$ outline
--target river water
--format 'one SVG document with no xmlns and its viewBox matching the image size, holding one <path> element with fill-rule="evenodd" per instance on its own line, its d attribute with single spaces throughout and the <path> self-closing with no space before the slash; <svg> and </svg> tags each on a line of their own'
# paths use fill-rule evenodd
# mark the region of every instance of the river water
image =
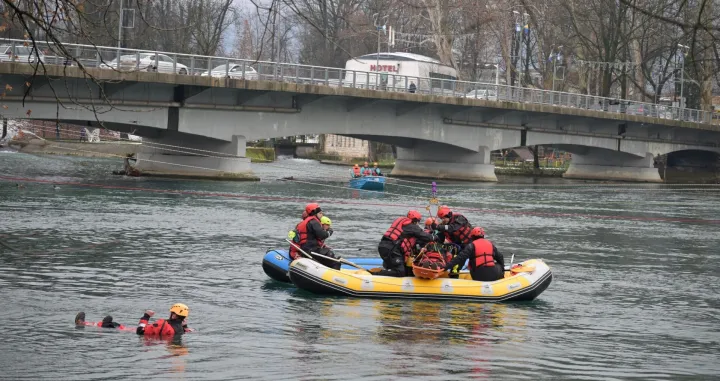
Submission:
<svg viewBox="0 0 720 381">
<path fill-rule="evenodd" d="M 376 256 L 375 245 L 391 221 L 411 207 L 423 211 L 430 195 L 430 185 L 405 182 L 389 185 L 384 195 L 362 193 L 346 189 L 347 169 L 294 159 L 253 166 L 262 181 L 249 183 L 126 178 L 109 175 L 121 165 L 115 160 L 38 156 L 0 152 L 0 294 L 5 301 L 0 312 L 0 326 L 6 332 L 0 354 L 0 379 L 144 379 L 230 380 L 243 379 L 368 379 L 372 380 L 525 379 L 716 379 L 720 373 L 719 265 L 720 261 L 720 187 L 588 183 L 558 179 L 507 178 L 496 184 L 439 183 L 438 197 L 483 227 L 502 252 L 516 254 L 516 260 L 543 258 L 555 272 L 552 285 L 533 302 L 502 304 L 393 300 L 363 300 L 340 297 L 318 297 L 271 280 L 261 271 L 261 259 L 267 249 L 286 246 L 282 239 L 298 219 L 305 202 L 318 199 L 334 224 L 333 247 L 360 250 L 342 253 L 346 256 Z M 132 333 L 94 328 L 76 329 L 72 321 L 77 311 L 85 311 L 90 322 L 109 314 L 117 321 L 133 326 L 146 308 L 158 311 L 156 317 L 166 317 L 169 306 L 177 301 L 190 305 L 189 325 L 199 330 L 174 343 L 146 341 Z M 278 180 L 292 175 L 296 182 Z"/>
</svg>

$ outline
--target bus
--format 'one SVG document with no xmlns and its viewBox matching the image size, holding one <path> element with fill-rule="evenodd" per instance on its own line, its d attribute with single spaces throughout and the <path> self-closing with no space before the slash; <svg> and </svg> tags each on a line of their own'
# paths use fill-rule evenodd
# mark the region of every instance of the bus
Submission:
<svg viewBox="0 0 720 381">
<path fill-rule="evenodd" d="M 401 52 L 368 54 L 350 59 L 346 62 L 344 86 L 348 87 L 353 86 L 363 88 L 396 91 L 409 91 L 411 82 L 415 84 L 416 92 L 429 93 L 443 93 L 449 95 L 455 95 L 457 76 L 457 71 L 450 66 L 442 64 L 439 60 L 418 54 Z"/>
</svg>

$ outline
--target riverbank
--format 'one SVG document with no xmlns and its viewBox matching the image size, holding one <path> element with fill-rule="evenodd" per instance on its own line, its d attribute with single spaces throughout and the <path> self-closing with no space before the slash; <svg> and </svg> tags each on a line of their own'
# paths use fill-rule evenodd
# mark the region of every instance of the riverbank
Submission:
<svg viewBox="0 0 720 381">
<path fill-rule="evenodd" d="M 537 170 L 531 167 L 523 166 L 505 166 L 507 167 L 495 166 L 495 175 L 524 176 L 555 177 L 561 177 L 566 170 L 566 167 L 552 168 L 541 168 Z M 329 165 L 344 166 L 349 167 L 354 163 L 348 163 L 348 162 L 333 160 L 320 160 L 320 163 Z M 379 163 L 377 166 L 389 170 L 385 172 L 390 172 L 394 167 L 394 163 Z"/>
<path fill-rule="evenodd" d="M 22 141 L 13 141 L 9 143 L 9 147 L 16 149 L 20 152 L 31 154 L 59 155 L 102 158 L 123 158 L 137 153 L 142 143 L 128 142 L 110 142 L 88 143 L 56 141 L 37 139 L 31 139 Z"/>
<path fill-rule="evenodd" d="M 23 153 L 34 154 L 57 155 L 102 158 L 123 158 L 138 153 L 143 144 L 139 142 L 121 142 L 109 141 L 92 143 L 60 141 L 36 139 L 28 139 L 30 140 L 13 141 L 7 145 Z M 275 151 L 271 148 L 266 148 L 248 147 L 246 151 L 246 157 L 250 158 L 252 163 L 263 163 L 275 161 Z"/>
</svg>

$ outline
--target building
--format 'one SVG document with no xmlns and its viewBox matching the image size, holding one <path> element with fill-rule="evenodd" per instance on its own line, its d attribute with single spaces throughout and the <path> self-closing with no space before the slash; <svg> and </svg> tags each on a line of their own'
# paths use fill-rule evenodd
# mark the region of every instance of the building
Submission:
<svg viewBox="0 0 720 381">
<path fill-rule="evenodd" d="M 344 159 L 367 157 L 369 153 L 369 145 L 367 140 L 358 139 L 334 134 L 326 134 L 323 151 L 326 154 L 336 155 Z"/>
</svg>

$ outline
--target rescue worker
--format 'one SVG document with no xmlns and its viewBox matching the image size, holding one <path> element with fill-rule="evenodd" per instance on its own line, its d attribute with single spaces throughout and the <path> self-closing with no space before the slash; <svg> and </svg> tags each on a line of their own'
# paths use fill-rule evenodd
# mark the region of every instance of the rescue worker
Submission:
<svg viewBox="0 0 720 381">
<path fill-rule="evenodd" d="M 147 310 L 139 322 L 136 332 L 139 335 L 143 335 L 147 337 L 170 337 L 193 331 L 187 325 L 186 319 L 189 314 L 189 309 L 185 304 L 177 303 L 170 308 L 170 315 L 167 320 L 161 319 L 156 320 L 153 324 L 148 321 L 155 313 L 151 310 Z"/>
<path fill-rule="evenodd" d="M 372 175 L 377 176 L 382 176 L 382 174 L 381 170 L 378 166 L 378 163 L 374 161 L 372 171 Z"/>
<path fill-rule="evenodd" d="M 504 257 L 490 241 L 485 238 L 484 228 L 476 227 L 471 230 L 470 235 L 474 241 L 468 245 L 446 265 L 446 270 L 450 270 L 456 266 L 462 266 L 466 260 L 469 260 L 468 266 L 473 280 L 486 282 L 498 280 L 504 278 Z"/>
<path fill-rule="evenodd" d="M 425 220 L 425 226 L 424 231 L 431 234 L 434 233 L 433 224 L 436 224 L 435 218 L 429 217 Z"/>
<path fill-rule="evenodd" d="M 394 220 L 390 227 L 383 235 L 378 246 L 378 251 L 380 256 L 383 260 L 383 270 L 374 274 L 387 276 L 404 277 L 408 273 L 406 267 L 407 261 L 409 257 L 414 255 L 414 250 L 417 244 L 422 248 L 429 242 L 437 238 L 421 229 L 418 223 L 422 217 L 418 211 L 410 210 L 405 217 L 400 217 Z"/>
<path fill-rule="evenodd" d="M 363 177 L 364 176 L 371 176 L 372 174 L 372 170 L 369 166 L 368 162 L 364 162 L 364 164 L 362 168 L 361 168 Z"/>
<path fill-rule="evenodd" d="M 352 176 L 355 178 L 361 177 L 362 175 L 361 169 L 358 164 L 354 164 L 353 168 L 352 169 Z"/>
<path fill-rule="evenodd" d="M 299 237 L 297 232 L 296 229 L 294 229 L 288 232 L 288 240 L 289 240 L 296 244 L 296 245 L 299 244 Z M 293 245 L 290 245 L 288 252 L 292 260 L 297 259 L 300 253 L 299 252 Z M 304 209 L 301 216 L 301 221 L 307 218 L 308 216 L 307 212 Z"/>
<path fill-rule="evenodd" d="M 470 233 L 473 227 L 463 215 L 451 212 L 451 209 L 446 206 L 441 206 L 438 210 L 437 217 L 441 219 L 441 223 L 433 226 L 434 229 L 444 234 L 447 240 L 458 245 L 462 248 L 471 242 Z"/>
<path fill-rule="evenodd" d="M 330 268 L 340 269 L 340 262 L 317 256 L 313 256 L 313 252 L 332 258 L 337 258 L 330 248 L 324 246 L 324 240 L 330 237 L 334 233 L 331 227 L 324 229 L 321 223 L 323 216 L 320 206 L 316 203 L 311 203 L 306 205 L 305 210 L 309 216 L 296 226 L 296 231 L 300 241 L 297 244 L 304 252 L 313 257 L 314 260 Z"/>
<path fill-rule="evenodd" d="M 152 323 L 148 321 L 156 313 L 151 310 L 146 310 L 135 331 L 139 335 L 156 338 L 171 338 L 193 330 L 187 326 L 186 319 L 189 313 L 189 309 L 185 304 L 177 303 L 170 308 L 170 314 L 168 319 L 159 319 Z M 97 325 L 106 328 L 110 328 L 125 329 L 123 325 L 112 321 L 112 317 L 108 315 Z M 96 324 L 85 322 L 85 312 L 79 312 L 74 319 L 77 326 L 92 325 Z"/>
</svg>

